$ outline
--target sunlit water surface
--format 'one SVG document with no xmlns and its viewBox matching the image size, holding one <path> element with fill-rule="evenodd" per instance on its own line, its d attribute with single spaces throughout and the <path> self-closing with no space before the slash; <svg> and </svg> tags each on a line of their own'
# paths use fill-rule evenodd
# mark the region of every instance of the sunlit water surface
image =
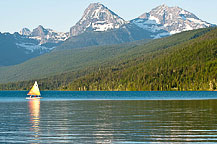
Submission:
<svg viewBox="0 0 217 144">
<path fill-rule="evenodd" d="M 0 93 L 0 143 L 83 143 L 128 143 L 188 143 L 192 142 L 203 143 L 208 143 L 217 142 L 217 92 L 60 92 L 56 91 L 50 92 L 42 92 L 43 99 L 39 100 L 25 100 L 27 91 L 4 91 Z"/>
</svg>

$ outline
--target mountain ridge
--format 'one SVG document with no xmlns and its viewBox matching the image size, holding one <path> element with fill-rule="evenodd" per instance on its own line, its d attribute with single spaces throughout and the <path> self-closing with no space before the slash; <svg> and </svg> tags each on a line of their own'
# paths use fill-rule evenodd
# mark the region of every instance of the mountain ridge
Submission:
<svg viewBox="0 0 217 144">
<path fill-rule="evenodd" d="M 169 36 L 173 34 L 178 33 L 184 31 L 207 27 L 216 26 L 201 20 L 194 14 L 182 9 L 178 7 L 169 7 L 165 5 L 161 5 L 153 9 L 149 13 L 145 13 L 134 19 L 129 21 L 126 21 L 104 5 L 100 3 L 91 3 L 87 8 L 84 13 L 81 19 L 71 28 L 70 32 L 65 33 L 63 32 L 57 32 L 49 28 L 45 28 L 41 25 L 31 31 L 27 28 L 23 28 L 19 33 L 10 34 L 14 37 L 12 44 L 6 44 L 7 40 L 2 37 L 0 38 L 4 39 L 4 43 L 0 43 L 0 53 L 4 53 L 4 55 L 0 61 L 0 66 L 13 65 L 24 62 L 24 61 L 43 54 L 48 53 L 52 51 L 78 48 L 83 48 L 92 46 L 107 45 L 117 44 L 135 41 L 145 39 L 156 39 Z M 11 51 L 10 52 L 6 50 L 6 45 L 11 46 Z M 14 51 L 18 52 L 17 55 L 14 53 L 15 56 L 11 57 L 10 53 L 16 52 Z M 25 57 L 24 59 L 20 60 L 19 56 L 20 57 Z M 8 43 L 12 40 L 8 37 Z M 12 61 L 9 59 L 15 59 Z"/>
<path fill-rule="evenodd" d="M 149 12 L 141 15 L 137 18 L 132 20 L 131 21 L 142 28 L 152 30 L 158 29 L 162 29 L 168 32 L 169 35 L 177 33 L 184 31 L 202 28 L 210 27 L 216 25 L 211 24 L 201 20 L 197 16 L 192 13 L 177 6 L 173 7 L 170 7 L 164 4 L 153 9 Z"/>
<path fill-rule="evenodd" d="M 59 32 L 54 31 L 54 30 L 47 28 L 47 29 L 45 28 L 41 25 L 39 25 L 39 26 L 31 31 L 27 28 L 22 28 L 24 29 L 20 30 L 19 34 L 27 37 L 31 39 L 35 39 L 38 40 L 40 45 L 48 43 L 52 43 L 57 44 L 64 41 L 69 38 L 69 33 Z"/>
</svg>

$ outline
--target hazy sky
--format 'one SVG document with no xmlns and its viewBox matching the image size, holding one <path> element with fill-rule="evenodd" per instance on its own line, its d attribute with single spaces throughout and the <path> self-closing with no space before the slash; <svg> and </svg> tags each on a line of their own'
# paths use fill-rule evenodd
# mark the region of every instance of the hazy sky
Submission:
<svg viewBox="0 0 217 144">
<path fill-rule="evenodd" d="M 217 24 L 217 0 L 0 0 L 0 32 L 10 32 L 12 33 L 18 31 L 24 27 L 26 27 L 31 30 L 39 25 L 42 25 L 46 28 L 50 28 L 59 31 L 64 32 L 68 32 L 71 26 L 75 25 L 75 24 L 81 17 L 86 7 L 91 3 L 95 2 L 99 2 L 103 4 L 109 8 L 121 17 L 126 20 L 130 20 L 139 16 L 144 13 L 149 11 L 157 6 L 162 4 L 166 4 L 169 6 L 178 6 L 191 12 L 192 12 L 201 19 L 211 23 Z"/>
</svg>

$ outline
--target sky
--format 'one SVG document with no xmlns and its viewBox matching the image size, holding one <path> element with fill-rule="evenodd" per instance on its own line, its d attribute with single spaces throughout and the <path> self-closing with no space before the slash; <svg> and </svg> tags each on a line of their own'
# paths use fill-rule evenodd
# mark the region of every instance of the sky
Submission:
<svg viewBox="0 0 217 144">
<path fill-rule="evenodd" d="M 217 24 L 217 0 L 0 0 L 0 32 L 8 32 L 12 33 L 20 31 L 24 27 L 28 28 L 31 30 L 35 28 L 40 24 L 46 28 L 50 28 L 59 32 L 68 32 L 71 27 L 76 24 L 82 16 L 84 11 L 90 3 L 100 2 L 117 14 L 126 20 L 130 20 L 135 18 L 146 12 L 148 12 L 152 9 L 160 5 L 165 4 L 169 6 L 178 6 L 188 11 L 193 13 L 201 19 L 213 24 Z"/>
</svg>

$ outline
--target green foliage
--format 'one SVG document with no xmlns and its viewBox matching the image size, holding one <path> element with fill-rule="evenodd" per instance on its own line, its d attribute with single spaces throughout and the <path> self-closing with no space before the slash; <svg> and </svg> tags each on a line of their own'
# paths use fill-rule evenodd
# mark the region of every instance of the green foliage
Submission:
<svg viewBox="0 0 217 144">
<path fill-rule="evenodd" d="M 203 29 L 185 32 L 161 39 L 154 40 L 150 42 L 137 45 L 132 43 L 123 47 L 123 45 L 110 46 L 106 47 L 96 47 L 87 49 L 83 49 L 90 53 L 85 53 L 90 61 L 94 56 L 95 64 L 89 65 L 91 63 L 80 63 L 80 66 L 84 66 L 84 68 L 75 70 L 74 72 L 68 72 L 42 79 L 38 79 L 40 88 L 46 90 L 133 90 L 131 91 L 138 90 L 215 90 L 217 85 L 216 79 L 217 75 L 217 29 L 213 28 Z M 17 89 L 29 89 L 32 85 L 34 81 L 24 81 L 22 82 L 4 84 L 0 85 L 0 89 L 8 90 Z M 76 57 L 81 59 L 83 55 Z"/>
<path fill-rule="evenodd" d="M 47 78 L 51 76 L 57 75 L 62 73 L 80 71 L 88 68 L 92 69 L 98 67 L 108 67 L 118 63 L 130 61 L 145 54 L 169 47 L 170 46 L 178 44 L 191 39 L 197 34 L 203 31 L 208 31 L 205 29 L 198 30 L 189 32 L 185 32 L 169 37 L 161 39 L 154 40 L 148 43 L 144 43 L 148 40 L 139 41 L 130 43 L 124 44 L 104 46 L 100 46 L 72 49 L 58 51 L 54 51 L 50 53 L 37 57 L 20 64 L 13 66 L 4 67 L 0 67 L 0 83 L 14 82 L 27 80 Z M 66 44 L 62 44 L 59 48 L 64 46 L 65 48 Z"/>
<path fill-rule="evenodd" d="M 69 89 L 78 90 L 82 89 L 85 86 L 87 90 L 212 90 L 216 89 L 217 65 L 217 29 L 216 29 L 202 36 L 192 40 L 149 54 L 144 56 L 146 58 L 138 58 L 134 61 L 132 61 L 125 66 L 120 70 L 118 65 L 116 70 L 110 68 L 106 69 L 102 72 L 95 73 L 91 75 L 86 76 L 77 80 L 69 85 Z"/>
<path fill-rule="evenodd" d="M 50 53 L 42 55 L 38 57 L 29 60 L 21 64 L 5 67 L 0 67 L 0 83 L 4 83 L 11 82 L 27 80 L 38 79 L 45 78 L 59 74 L 67 72 L 82 70 L 89 68 L 91 69 L 100 65 L 106 65 L 107 62 L 112 60 L 120 55 L 125 53 L 130 49 L 131 49 L 137 45 L 134 41 L 133 43 L 117 45 L 106 46 L 94 47 L 90 47 L 79 49 L 73 49 L 58 51 L 54 51 Z M 144 43 L 148 40 L 144 40 L 139 42 L 140 43 Z"/>
</svg>

